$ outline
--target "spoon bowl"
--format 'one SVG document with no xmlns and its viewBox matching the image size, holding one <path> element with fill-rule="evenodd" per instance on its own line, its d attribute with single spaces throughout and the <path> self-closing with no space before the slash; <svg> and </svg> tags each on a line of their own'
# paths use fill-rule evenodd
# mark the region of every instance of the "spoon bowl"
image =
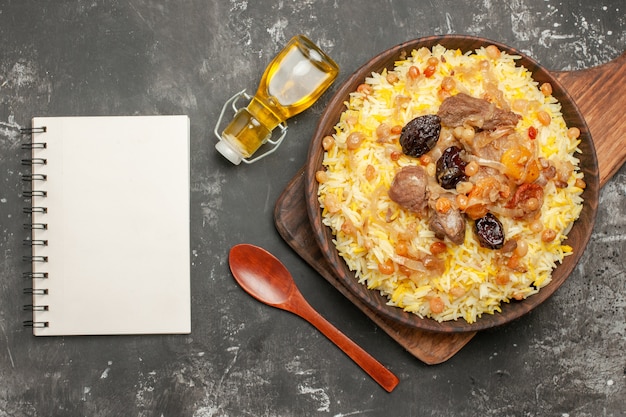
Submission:
<svg viewBox="0 0 626 417">
<path fill-rule="evenodd" d="M 231 268 L 236 280 L 243 289 L 258 300 L 268 305 L 280 308 L 284 306 L 289 300 L 289 296 L 294 289 L 296 283 L 291 279 L 273 279 L 269 277 L 281 277 L 289 273 L 282 263 L 274 262 L 254 262 L 257 258 L 255 256 L 257 252 L 255 246 L 247 245 L 238 245 L 231 250 L 229 260 Z M 237 265 L 234 269 L 232 265 Z"/>
<path fill-rule="evenodd" d="M 304 298 L 297 288 L 292 276 L 283 264 L 269 252 L 257 246 L 246 244 L 240 244 L 231 248 L 229 256 L 229 265 L 235 279 L 244 290 L 253 297 L 264 303 L 293 313 L 306 320 L 320 331 L 340 348 L 388 392 L 392 391 L 399 382 L 398 378 L 359 346 L 337 329 L 312 308 Z"/>
</svg>

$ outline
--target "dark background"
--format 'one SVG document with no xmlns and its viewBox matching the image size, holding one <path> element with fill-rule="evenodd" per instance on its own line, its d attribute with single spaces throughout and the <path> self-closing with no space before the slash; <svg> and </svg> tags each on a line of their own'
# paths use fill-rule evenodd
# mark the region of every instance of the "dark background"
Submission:
<svg viewBox="0 0 626 417">
<path fill-rule="evenodd" d="M 529 315 L 503 327 L 479 333 L 463 350 L 442 365 L 427 366 L 406 352 L 306 264 L 281 239 L 273 224 L 273 209 L 278 196 L 305 161 L 309 139 L 326 102 L 342 80 L 372 56 L 392 46 L 417 37 L 451 33 L 476 35 L 494 39 L 521 50 L 552 70 L 577 70 L 605 63 L 623 53 L 626 43 L 626 4 L 621 0 L 486 0 L 475 2 L 442 1 L 234 0 L 111 0 L 3 0 L 0 4 L 0 374 L 0 416 L 182 416 L 205 417 L 240 416 L 561 416 L 626 416 L 626 195 L 624 167 L 602 189 L 597 223 L 590 244 L 575 271 L 554 296 Z M 192 335 L 36 338 L 20 324 L 28 317 L 21 307 L 29 301 L 22 295 L 24 238 L 20 176 L 22 172 L 19 128 L 29 126 L 32 116 L 188 114 L 191 122 Z M 252 165 L 233 166 L 214 150 L 213 127 L 225 100 L 244 87 L 253 92 L 267 63 L 294 34 L 305 33 L 335 59 L 342 71 L 338 81 L 311 109 L 289 121 L 289 136 L 274 155 Z M 385 392 L 321 334 L 299 318 L 256 302 L 234 283 L 227 264 L 228 248 L 241 241 L 263 246 L 285 262 L 311 305 L 399 376 L 402 382 L 391 395 Z"/>
</svg>

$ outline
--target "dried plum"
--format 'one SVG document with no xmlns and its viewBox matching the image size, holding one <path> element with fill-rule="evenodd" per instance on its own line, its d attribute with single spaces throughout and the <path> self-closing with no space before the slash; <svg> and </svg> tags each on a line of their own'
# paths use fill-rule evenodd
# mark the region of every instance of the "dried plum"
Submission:
<svg viewBox="0 0 626 417">
<path fill-rule="evenodd" d="M 476 235 L 481 246 L 490 249 L 500 249 L 504 244 L 505 238 L 502 224 L 493 214 L 488 212 L 486 215 L 476 220 L 474 227 Z"/>
<path fill-rule="evenodd" d="M 441 127 L 441 119 L 436 115 L 424 115 L 415 118 L 406 124 L 402 129 L 400 138 L 400 142 L 404 154 L 414 157 L 418 157 L 423 155 L 430 151 L 436 144 L 439 138 Z"/>
<path fill-rule="evenodd" d="M 436 166 L 436 177 L 439 184 L 446 189 L 454 189 L 459 181 L 467 181 L 467 177 L 465 174 L 465 169 L 467 164 L 461 157 L 461 149 L 456 146 L 451 146 L 445 150 L 437 161 Z"/>
</svg>

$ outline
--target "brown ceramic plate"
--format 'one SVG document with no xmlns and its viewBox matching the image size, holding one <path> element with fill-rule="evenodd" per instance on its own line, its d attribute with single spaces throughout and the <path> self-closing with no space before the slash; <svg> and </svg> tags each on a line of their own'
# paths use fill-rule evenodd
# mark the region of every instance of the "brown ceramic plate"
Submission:
<svg viewBox="0 0 626 417">
<path fill-rule="evenodd" d="M 598 201 L 599 183 L 598 167 L 595 150 L 586 122 L 572 98 L 552 74 L 531 58 L 508 46 L 487 39 L 465 36 L 447 35 L 422 38 L 406 42 L 380 53 L 362 66 L 345 81 L 331 99 L 320 119 L 310 145 L 305 175 L 305 190 L 309 218 L 319 246 L 340 280 L 352 293 L 381 315 L 412 327 L 435 332 L 457 332 L 481 330 L 501 325 L 528 313 L 552 295 L 565 281 L 582 255 L 590 237 L 595 219 Z M 324 154 L 321 142 L 323 137 L 334 132 L 333 128 L 343 111 L 350 92 L 354 91 L 372 72 L 380 72 L 385 68 L 392 69 L 403 52 L 409 53 L 414 49 L 422 47 L 430 48 L 438 44 L 450 49 L 459 49 L 463 52 L 472 51 L 482 46 L 495 45 L 507 53 L 522 56 L 517 62 L 532 72 L 534 80 L 539 83 L 550 82 L 553 88 L 553 94 L 561 104 L 563 116 L 568 126 L 578 126 L 581 132 L 580 163 L 587 186 L 583 194 L 584 206 L 581 214 L 568 235 L 567 244 L 573 247 L 573 254 L 567 257 L 553 272 L 552 281 L 538 293 L 524 300 L 503 304 L 501 313 L 485 314 L 471 325 L 461 319 L 441 323 L 429 318 L 421 318 L 400 308 L 387 305 L 387 298 L 357 282 L 354 274 L 339 255 L 332 241 L 331 229 L 322 224 L 321 211 L 317 197 L 318 184 L 315 178 L 315 172 L 321 169 Z"/>
</svg>

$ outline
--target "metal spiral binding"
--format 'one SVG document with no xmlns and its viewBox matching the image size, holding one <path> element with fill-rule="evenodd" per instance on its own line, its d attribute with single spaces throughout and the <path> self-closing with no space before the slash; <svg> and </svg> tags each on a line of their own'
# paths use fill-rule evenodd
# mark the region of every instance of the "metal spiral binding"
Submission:
<svg viewBox="0 0 626 417">
<path fill-rule="evenodd" d="M 25 198 L 40 197 L 47 197 L 47 191 L 35 190 L 26 190 L 22 193 Z"/>
<path fill-rule="evenodd" d="M 46 181 L 47 179 L 47 175 L 43 174 L 24 174 L 26 175 L 22 175 L 22 181 L 28 182 L 37 181 Z"/>
<path fill-rule="evenodd" d="M 21 160 L 21 164 L 24 165 L 46 165 L 47 163 L 47 159 L 43 158 L 25 158 Z"/>
<path fill-rule="evenodd" d="M 40 213 L 47 213 L 47 207 L 25 207 L 24 206 L 23 211 L 25 214 Z"/>
<path fill-rule="evenodd" d="M 35 189 L 24 190 L 22 194 L 25 199 L 33 199 L 33 204 L 23 208 L 23 212 L 31 216 L 35 214 L 46 214 L 48 211 L 47 207 L 36 205 L 35 198 L 43 198 L 47 197 L 47 191 Z M 31 264 L 31 270 L 27 272 L 22 272 L 22 277 L 29 280 L 42 279 L 48 279 L 48 272 L 33 271 L 33 265 L 36 263 L 48 263 L 48 257 L 46 256 L 32 254 L 27 256 L 23 256 L 23 261 Z M 47 223 L 43 222 L 32 222 L 23 224 L 25 230 L 31 230 L 31 238 L 24 240 L 23 244 L 32 248 L 39 247 L 44 247 L 48 245 L 48 240 L 44 239 L 34 239 L 32 235 L 33 231 L 45 231 L 48 227 Z M 20 161 L 23 166 L 39 166 L 47 164 L 47 158 L 35 157 L 34 154 L 29 158 L 25 158 Z M 47 175 L 43 174 L 35 174 L 31 173 L 22 175 L 22 181 L 26 183 L 42 182 L 47 180 Z M 42 150 L 47 148 L 47 143 L 31 141 L 21 145 L 21 149 L 29 151 Z M 49 311 L 49 306 L 46 304 L 33 303 L 23 305 L 24 311 L 41 312 Z M 48 295 L 48 288 L 35 288 L 31 287 L 23 289 L 23 293 L 33 296 L 43 296 Z M 49 327 L 49 322 L 43 321 L 28 320 L 23 323 L 24 327 L 41 328 Z M 31 135 L 35 133 L 46 133 L 47 127 L 39 127 L 23 128 L 19 131 L 25 135 Z"/>
<path fill-rule="evenodd" d="M 22 273 L 22 277 L 29 280 L 36 279 L 47 279 L 48 277 L 48 273 L 46 272 L 37 272 L 27 271 L 29 272 L 24 272 Z"/>
<path fill-rule="evenodd" d="M 45 321 L 46 322 L 37 322 L 32 320 L 28 320 L 23 322 L 23 326 L 25 327 L 38 328 L 45 328 L 49 327 L 49 322 Z"/>
<path fill-rule="evenodd" d="M 24 224 L 23 225 L 24 229 L 29 230 L 47 230 L 47 224 L 45 223 L 26 223 Z"/>
<path fill-rule="evenodd" d="M 46 256 L 30 255 L 27 255 L 23 256 L 23 261 L 28 262 L 48 262 L 48 257 Z"/>
<path fill-rule="evenodd" d="M 21 149 L 25 150 L 40 149 L 46 149 L 47 147 L 47 143 L 43 142 L 27 142 L 29 143 L 25 143 L 21 144 Z"/>
<path fill-rule="evenodd" d="M 21 128 L 19 133 L 24 134 L 40 133 L 44 133 L 47 131 L 47 127 L 45 126 L 41 126 L 43 127 L 39 127 Z"/>
<path fill-rule="evenodd" d="M 39 305 L 27 304 L 29 305 L 24 305 L 23 308 L 26 311 L 49 311 L 49 306 L 47 305 Z"/>
<path fill-rule="evenodd" d="M 39 295 L 48 295 L 48 289 L 41 289 L 29 288 L 25 288 L 23 291 L 24 294 Z"/>
<path fill-rule="evenodd" d="M 26 246 L 47 246 L 48 244 L 48 240 L 41 240 L 25 239 L 23 243 Z"/>
</svg>

